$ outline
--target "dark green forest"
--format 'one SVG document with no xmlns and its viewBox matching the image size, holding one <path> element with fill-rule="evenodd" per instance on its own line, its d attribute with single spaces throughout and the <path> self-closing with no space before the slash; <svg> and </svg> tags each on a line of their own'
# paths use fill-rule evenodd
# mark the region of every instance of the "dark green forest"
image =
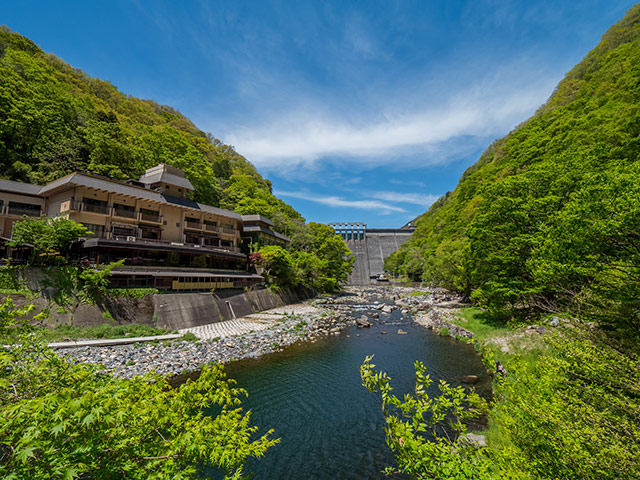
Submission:
<svg viewBox="0 0 640 480">
<path fill-rule="evenodd" d="M 98 174 L 121 180 L 136 179 L 148 168 L 163 162 L 182 169 L 195 188 L 194 197 L 196 201 L 237 211 L 242 214 L 260 213 L 273 219 L 279 231 L 291 234 L 304 225 L 304 220 L 295 209 L 272 195 L 270 182 L 261 177 L 254 167 L 231 147 L 213 136 L 200 130 L 181 113 L 170 107 L 124 94 L 109 82 L 91 77 L 53 55 L 44 52 L 30 40 L 4 27 L 0 27 L 0 167 L 5 177 L 12 180 L 43 184 L 74 171 Z"/>
<path fill-rule="evenodd" d="M 635 5 L 620 22 L 609 29 L 595 48 L 565 76 L 546 103 L 528 120 L 501 139 L 494 142 L 462 176 L 456 189 L 440 199 L 417 220 L 417 230 L 410 242 L 386 261 L 386 268 L 393 273 L 462 291 L 480 305 L 509 316 L 526 317 L 547 312 L 569 312 L 597 321 L 601 326 L 638 337 L 640 333 L 640 112 L 640 7 Z"/>
<path fill-rule="evenodd" d="M 236 211 L 241 214 L 261 214 L 272 219 L 277 230 L 292 238 L 291 253 L 275 248 L 277 256 L 285 259 L 286 269 L 267 278 L 272 285 L 295 286 L 302 284 L 321 291 L 334 290 L 347 278 L 352 263 L 342 257 L 350 253 L 340 238 L 328 227 L 306 222 L 299 212 L 272 194 L 270 182 L 262 177 L 251 164 L 231 147 L 213 136 L 200 130 L 188 119 L 173 108 L 121 93 L 109 82 L 91 77 L 51 54 L 46 54 L 30 40 L 4 27 L 0 27 L 0 169 L 9 180 L 43 184 L 72 172 L 88 172 L 119 180 L 136 179 L 148 168 L 163 162 L 182 169 L 195 188 L 193 200 Z M 268 253 L 255 259 L 271 259 Z"/>
<path fill-rule="evenodd" d="M 402 470 L 416 478 L 497 479 L 640 479 L 640 240 L 640 3 L 603 35 L 600 43 L 569 71 L 543 106 L 506 136 L 494 142 L 462 176 L 457 186 L 417 219 L 417 229 L 411 240 L 385 262 L 386 271 L 410 279 L 457 290 L 476 305 L 455 321 L 479 334 L 486 367 L 494 371 L 493 398 L 488 408 L 487 447 L 466 449 L 442 436 L 429 443 L 419 434 L 446 417 L 423 413 L 444 404 L 455 414 L 461 404 L 478 405 L 473 394 L 441 387 L 442 393 L 434 399 L 425 393 L 429 380 L 417 363 L 416 391 L 403 401 L 388 394 L 389 379 L 365 362 L 362 372 L 366 386 L 392 405 L 403 413 L 389 412 L 387 434 Z"/>
</svg>

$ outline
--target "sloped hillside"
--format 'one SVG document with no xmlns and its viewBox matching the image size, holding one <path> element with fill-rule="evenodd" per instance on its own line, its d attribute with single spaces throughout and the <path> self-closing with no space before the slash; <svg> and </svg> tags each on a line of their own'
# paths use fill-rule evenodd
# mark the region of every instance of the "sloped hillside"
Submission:
<svg viewBox="0 0 640 480">
<path fill-rule="evenodd" d="M 277 228 L 284 231 L 301 224 L 303 220 L 297 211 L 272 195 L 270 182 L 262 178 L 251 164 L 229 146 L 199 129 L 188 119 L 173 108 L 123 94 L 109 82 L 90 77 L 51 54 L 46 54 L 30 40 L 4 27 L 0 27 L 0 168 L 6 178 L 41 184 L 73 171 L 91 172 L 117 179 L 137 178 L 148 168 L 162 162 L 181 168 L 195 187 L 195 200 L 235 210 L 242 214 L 259 213 L 274 217 Z"/>
<path fill-rule="evenodd" d="M 488 148 L 476 163 L 465 172 L 455 190 L 439 200 L 420 218 L 413 239 L 387 261 L 386 268 L 392 272 L 465 291 L 479 302 L 495 309 L 528 314 L 543 311 L 575 310 L 612 327 L 640 334 L 640 196 L 640 6 L 635 5 L 620 22 L 609 29 L 595 48 L 565 76 L 547 102 L 526 122 Z"/>
</svg>

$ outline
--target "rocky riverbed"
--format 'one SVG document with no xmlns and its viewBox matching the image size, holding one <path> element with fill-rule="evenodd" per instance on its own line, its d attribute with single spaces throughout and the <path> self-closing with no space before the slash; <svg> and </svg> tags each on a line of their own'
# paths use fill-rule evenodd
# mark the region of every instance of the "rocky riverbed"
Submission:
<svg viewBox="0 0 640 480">
<path fill-rule="evenodd" d="M 339 334 L 342 329 L 349 325 L 357 325 L 364 328 L 384 315 L 400 309 L 403 313 L 413 312 L 418 323 L 431 328 L 438 328 L 446 322 L 447 313 L 443 306 L 459 300 L 449 292 L 432 292 L 422 295 L 415 288 L 405 287 L 372 286 L 358 287 L 351 286 L 345 289 L 341 294 L 318 298 L 309 302 L 314 308 L 298 308 L 292 306 L 288 315 L 281 316 L 267 328 L 239 335 L 195 341 L 174 341 L 142 343 L 102 347 L 84 347 L 59 350 L 58 354 L 76 363 L 92 363 L 104 365 L 106 369 L 121 377 L 128 378 L 152 372 L 173 375 L 196 371 L 208 364 L 229 362 L 245 358 L 253 358 L 278 351 L 297 342 L 313 341 L 322 337 Z"/>
<path fill-rule="evenodd" d="M 228 362 L 244 358 L 251 358 L 278 351 L 296 342 L 305 341 L 312 341 L 323 336 L 336 335 L 346 326 L 355 324 L 355 319 L 340 312 L 326 309 L 318 310 L 312 313 L 296 314 L 285 316 L 270 328 L 241 335 L 217 339 L 194 341 L 175 341 L 138 343 L 105 347 L 86 347 L 58 350 L 58 354 L 75 363 L 93 363 L 102 365 L 117 376 L 128 378 L 152 372 L 173 375 L 195 371 L 208 364 Z"/>
</svg>

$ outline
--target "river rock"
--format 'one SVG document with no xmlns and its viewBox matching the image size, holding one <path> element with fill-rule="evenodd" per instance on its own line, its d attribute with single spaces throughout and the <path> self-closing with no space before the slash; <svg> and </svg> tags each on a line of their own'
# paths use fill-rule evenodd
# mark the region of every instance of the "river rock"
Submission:
<svg viewBox="0 0 640 480">
<path fill-rule="evenodd" d="M 464 444 L 471 445 L 477 447 L 486 447 L 487 445 L 486 437 L 484 435 L 472 433 L 467 433 L 459 438 L 458 442 Z"/>
<path fill-rule="evenodd" d="M 358 328 L 367 328 L 372 326 L 367 316 L 364 315 L 355 320 Z"/>
<path fill-rule="evenodd" d="M 465 375 L 461 377 L 461 381 L 465 383 L 475 384 L 476 383 L 479 381 L 479 377 L 476 375 Z"/>
</svg>

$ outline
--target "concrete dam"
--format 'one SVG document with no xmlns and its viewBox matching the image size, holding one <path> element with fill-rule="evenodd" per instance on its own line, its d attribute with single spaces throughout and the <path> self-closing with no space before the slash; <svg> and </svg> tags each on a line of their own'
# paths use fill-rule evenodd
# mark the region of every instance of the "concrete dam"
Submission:
<svg viewBox="0 0 640 480">
<path fill-rule="evenodd" d="M 375 282 L 375 278 L 384 272 L 384 260 L 395 251 L 399 249 L 401 245 L 409 239 L 416 229 L 410 226 L 399 229 L 370 229 L 363 223 L 329 223 L 337 234 L 341 235 L 347 245 L 354 254 L 355 258 L 354 267 L 349 281 L 350 285 L 367 285 Z"/>
</svg>

